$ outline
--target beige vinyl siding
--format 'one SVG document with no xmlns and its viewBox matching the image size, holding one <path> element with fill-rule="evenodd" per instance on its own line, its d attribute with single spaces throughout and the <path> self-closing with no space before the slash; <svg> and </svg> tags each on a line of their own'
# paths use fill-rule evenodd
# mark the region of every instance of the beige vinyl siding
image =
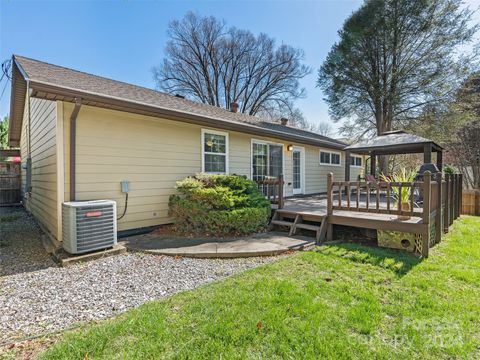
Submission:
<svg viewBox="0 0 480 360">
<path fill-rule="evenodd" d="M 57 219 L 57 184 L 56 117 L 56 102 L 40 99 L 30 98 L 30 147 L 32 163 L 32 168 L 31 183 L 32 189 L 30 194 L 24 194 L 24 201 L 26 207 L 52 237 L 57 238 L 57 232 L 58 228 Z M 29 109 L 27 97 L 22 127 L 21 146 L 22 161 L 25 165 L 28 155 L 29 121 L 28 113 Z M 25 189 L 26 171 L 22 168 L 22 191 Z"/>
<path fill-rule="evenodd" d="M 111 199 L 116 201 L 118 215 L 123 213 L 125 201 L 125 195 L 121 193 L 120 181 L 129 180 L 130 188 L 127 214 L 118 224 L 118 230 L 144 227 L 167 223 L 171 221 L 168 216 L 168 198 L 174 191 L 176 181 L 201 171 L 200 127 L 188 124 L 87 106 L 82 106 L 77 118 L 76 200 Z M 69 116 L 74 108 L 72 104 L 64 103 L 64 155 L 67 164 L 69 157 Z M 65 165 L 65 199 L 69 199 L 69 165 Z"/>
<path fill-rule="evenodd" d="M 22 124 L 20 142 L 20 151 L 22 164 L 21 169 L 21 189 L 22 199 L 25 195 L 26 179 L 26 168 L 25 170 L 27 160 L 28 152 L 28 144 L 27 131 L 28 123 L 27 125 L 28 119 L 28 107 L 29 106 L 25 105 L 24 110 L 23 120 Z"/>
<path fill-rule="evenodd" d="M 175 192 L 175 182 L 201 171 L 201 131 L 203 127 L 197 125 L 87 106 L 82 106 L 77 118 L 76 200 L 111 199 L 117 201 L 117 213 L 122 214 L 124 207 L 125 195 L 120 192 L 120 182 L 127 179 L 130 183 L 130 189 L 127 215 L 118 224 L 118 229 L 123 230 L 169 223 L 171 220 L 168 216 L 168 197 Z M 229 173 L 251 177 L 251 146 L 252 138 L 287 145 L 287 142 L 276 139 L 254 136 L 236 132 L 229 132 Z M 69 200 L 69 118 L 74 104 L 64 103 L 63 109 L 64 127 L 65 188 L 64 192 L 65 200 Z M 291 156 L 284 150 L 284 165 L 286 182 L 291 182 L 292 171 Z M 292 184 L 286 186 L 286 195 L 292 194 Z"/>
<path fill-rule="evenodd" d="M 345 170 L 344 166 L 345 162 L 345 153 L 338 151 L 334 151 L 323 148 L 308 146 L 306 148 L 306 164 L 305 168 L 306 178 L 306 194 L 319 193 L 323 193 L 327 191 L 327 177 L 328 173 L 332 172 L 333 176 L 336 181 L 343 181 L 345 177 Z M 320 164 L 320 151 L 338 152 L 341 155 L 340 166 L 326 165 Z"/>
<path fill-rule="evenodd" d="M 130 183 L 130 189 L 127 215 L 118 224 L 118 229 L 123 230 L 157 225 L 172 222 L 168 215 L 168 197 L 175 192 L 175 182 L 187 176 L 200 172 L 202 164 L 201 135 L 202 129 L 220 130 L 170 120 L 87 106 L 82 106 L 77 119 L 77 163 L 76 200 L 111 199 L 116 201 L 118 215 L 124 210 L 125 195 L 121 193 L 120 182 L 127 179 Z M 283 160 L 285 183 L 285 196 L 293 195 L 292 176 L 292 153 L 286 150 L 289 144 L 305 148 L 305 194 L 326 192 L 326 175 L 332 170 L 336 179 L 344 179 L 344 156 L 342 152 L 341 167 L 319 165 L 319 148 L 283 140 L 229 131 L 229 173 L 251 177 L 251 151 L 253 139 L 284 145 Z M 69 199 L 69 119 L 74 104 L 63 103 L 63 112 L 64 155 L 65 163 L 64 172 L 65 184 L 64 191 L 65 201 Z"/>
<path fill-rule="evenodd" d="M 311 147 L 306 147 L 306 194 L 319 193 L 325 193 L 327 190 L 327 177 L 328 173 L 332 172 L 334 181 L 345 181 L 345 163 L 346 159 L 344 151 L 337 151 L 325 148 Z M 320 164 L 320 151 L 323 151 L 340 153 L 340 166 Z M 356 181 L 360 173 L 363 173 L 363 167 L 354 167 L 350 166 L 350 181 Z M 364 158 L 361 162 L 365 162 Z"/>
</svg>

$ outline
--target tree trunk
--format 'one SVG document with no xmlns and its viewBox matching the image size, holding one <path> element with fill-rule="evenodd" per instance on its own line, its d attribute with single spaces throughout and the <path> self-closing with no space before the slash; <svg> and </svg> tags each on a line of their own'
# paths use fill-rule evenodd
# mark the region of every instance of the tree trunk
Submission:
<svg viewBox="0 0 480 360">
<path fill-rule="evenodd" d="M 390 131 L 390 127 L 384 116 L 383 106 L 382 106 L 380 101 L 376 101 L 375 121 L 376 119 L 377 137 L 387 131 Z M 379 175 L 383 174 L 388 176 L 388 162 L 389 158 L 388 155 L 381 155 L 377 157 L 377 172 Z M 377 174 L 372 174 L 375 175 Z"/>
<path fill-rule="evenodd" d="M 378 156 L 378 163 L 377 161 L 378 167 L 378 173 L 381 175 L 388 175 L 389 171 L 388 167 L 389 157 L 388 155 L 381 155 L 383 156 Z"/>
</svg>

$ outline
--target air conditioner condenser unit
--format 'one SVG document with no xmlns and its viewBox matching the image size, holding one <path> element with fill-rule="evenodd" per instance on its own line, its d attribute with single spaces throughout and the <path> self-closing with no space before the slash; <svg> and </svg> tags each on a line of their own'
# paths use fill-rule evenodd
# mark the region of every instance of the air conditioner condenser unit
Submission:
<svg viewBox="0 0 480 360">
<path fill-rule="evenodd" d="M 115 246 L 117 242 L 116 202 L 111 200 L 95 200 L 91 201 L 82 201 L 66 202 L 62 204 L 62 213 L 63 217 L 62 221 L 63 247 L 66 252 L 73 254 L 79 254 L 107 248 Z"/>
</svg>

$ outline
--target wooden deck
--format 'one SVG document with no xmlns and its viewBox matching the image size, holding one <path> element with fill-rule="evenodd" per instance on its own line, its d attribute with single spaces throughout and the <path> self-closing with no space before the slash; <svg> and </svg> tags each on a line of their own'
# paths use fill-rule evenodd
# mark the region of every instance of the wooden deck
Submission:
<svg viewBox="0 0 480 360">
<path fill-rule="evenodd" d="M 294 235 L 300 230 L 308 230 L 314 232 L 318 244 L 333 238 L 333 226 L 339 225 L 378 230 L 395 231 L 414 234 L 414 251 L 424 257 L 428 257 L 429 248 L 441 241 L 442 233 L 448 232 L 449 227 L 460 214 L 462 187 L 462 178 L 460 174 L 446 175 L 443 181 L 441 174 L 435 174 L 434 179 L 429 172 L 425 172 L 423 181 L 405 182 L 395 182 L 373 181 L 362 182 L 356 181 L 333 181 L 333 174 L 328 174 L 327 179 L 327 195 L 296 197 L 284 199 L 283 206 L 278 208 L 272 218 L 271 225 L 289 228 L 290 235 Z M 403 194 L 401 207 L 395 198 L 399 194 Z"/>
<path fill-rule="evenodd" d="M 404 220 L 400 220 L 396 214 L 386 213 L 379 213 L 380 209 L 387 209 L 387 200 L 385 197 L 369 196 L 368 202 L 377 204 L 376 203 L 378 197 L 378 208 L 370 210 L 366 207 L 367 203 L 367 196 L 363 195 L 359 197 L 358 209 L 362 211 L 332 209 L 331 215 L 328 215 L 328 205 L 327 196 L 317 196 L 290 198 L 285 199 L 284 205 L 282 209 L 277 209 L 272 219 L 271 226 L 277 226 L 288 228 L 290 235 L 295 235 L 301 230 L 306 230 L 314 232 L 317 243 L 321 243 L 327 240 L 333 240 L 333 226 L 337 225 L 379 230 L 396 231 L 417 234 L 429 234 L 429 224 L 424 222 L 423 218 L 419 216 L 412 216 L 408 219 Z M 347 207 L 348 198 L 343 195 L 341 200 L 336 202 L 338 208 Z M 418 206 L 414 211 L 419 211 L 424 210 Z"/>
<path fill-rule="evenodd" d="M 331 225 L 339 225 L 382 230 L 399 231 L 413 233 L 422 233 L 426 230 L 422 218 L 418 216 L 412 216 L 407 220 L 399 220 L 397 215 L 378 213 L 373 211 L 365 212 L 342 210 L 334 210 L 327 222 Z M 311 224 L 307 228 L 307 230 L 320 231 L 321 225 L 327 216 L 327 200 L 326 196 L 312 196 L 308 197 L 287 198 L 282 209 L 276 211 L 277 217 L 273 222 L 274 224 L 288 226 L 284 221 L 297 221 L 296 226 L 297 230 L 292 228 L 292 235 L 299 229 L 306 228 L 299 225 L 299 221 L 311 223 L 319 223 L 315 226 Z M 387 201 L 383 197 L 379 203 L 381 209 L 387 209 Z M 365 208 L 366 204 L 366 197 L 364 194 L 360 203 L 360 208 Z M 346 204 L 347 200 L 344 195 L 342 202 Z M 376 197 L 371 196 L 369 200 L 376 200 Z M 316 234 L 321 237 L 321 233 Z M 423 208 L 418 207 L 419 211 Z"/>
<path fill-rule="evenodd" d="M 294 235 L 300 230 L 307 230 L 315 232 L 317 242 L 321 243 L 327 240 L 332 240 L 333 234 L 333 226 L 338 225 L 379 230 L 394 231 L 415 234 L 415 246 L 414 250 L 423 256 L 428 257 L 429 248 L 441 240 L 442 233 L 447 232 L 449 227 L 458 216 L 461 205 L 462 181 L 461 174 L 447 175 L 443 181 L 441 174 L 436 174 L 433 180 L 430 172 L 425 172 L 423 181 L 405 182 L 385 182 L 381 181 L 355 182 L 334 182 L 332 173 L 327 176 L 327 195 L 285 198 L 277 204 L 284 204 L 276 209 L 272 218 L 271 227 L 278 226 L 289 229 L 290 235 Z M 395 199 L 396 194 L 402 194 L 402 201 L 400 205 Z"/>
<path fill-rule="evenodd" d="M 311 196 L 305 196 L 285 198 L 283 210 L 298 211 L 315 214 L 320 214 L 323 212 L 327 213 L 327 195 L 315 195 Z M 387 209 L 387 203 L 386 194 L 379 195 L 379 209 Z M 367 202 L 367 198 L 366 194 L 361 194 L 359 197 L 359 208 L 366 208 Z M 342 195 L 340 204 L 345 208 L 348 204 L 348 200 L 346 195 Z M 414 209 L 420 212 L 423 210 L 422 203 L 420 202 L 415 205 Z M 376 195 L 369 195 L 369 202 L 371 204 L 376 203 Z M 338 194 L 334 194 L 334 201 L 335 205 L 338 205 Z M 368 213 L 375 213 L 375 209 L 370 209 Z M 393 198 L 391 198 L 391 202 L 394 202 Z M 354 193 L 351 197 L 355 197 Z"/>
</svg>

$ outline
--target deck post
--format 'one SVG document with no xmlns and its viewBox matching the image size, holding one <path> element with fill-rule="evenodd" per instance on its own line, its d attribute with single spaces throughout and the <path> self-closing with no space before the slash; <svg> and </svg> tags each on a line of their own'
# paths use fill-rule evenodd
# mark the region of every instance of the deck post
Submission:
<svg viewBox="0 0 480 360">
<path fill-rule="evenodd" d="M 350 151 L 346 151 L 345 154 L 345 180 L 346 182 L 350 181 Z"/>
<path fill-rule="evenodd" d="M 454 218 L 454 175 L 452 174 L 450 174 L 450 181 L 449 204 L 449 226 L 453 224 Z"/>
<path fill-rule="evenodd" d="M 333 227 L 331 223 L 330 224 L 330 219 L 333 213 L 333 174 L 331 171 L 327 176 L 327 216 L 325 220 L 326 221 L 328 222 L 327 233 L 327 241 L 332 241 L 333 237 Z"/>
<path fill-rule="evenodd" d="M 370 171 L 371 175 L 376 176 L 376 156 L 373 152 L 370 157 Z"/>
<path fill-rule="evenodd" d="M 459 179 L 458 174 L 455 174 L 455 187 L 454 192 L 455 196 L 454 209 L 454 219 L 455 221 L 458 217 L 458 189 Z"/>
<path fill-rule="evenodd" d="M 278 199 L 278 208 L 281 209 L 283 208 L 284 204 L 284 178 L 283 174 L 282 174 L 278 176 Z"/>
<path fill-rule="evenodd" d="M 457 217 L 457 187 L 458 189 L 457 182 L 457 174 L 453 174 L 452 177 L 453 177 L 452 192 L 453 199 L 452 210 L 453 217 L 452 215 L 452 223 L 454 222 Z"/>
<path fill-rule="evenodd" d="M 458 214 L 460 217 L 462 210 L 463 192 L 463 174 L 460 173 L 459 176 L 459 209 Z"/>
<path fill-rule="evenodd" d="M 460 174 L 458 174 L 457 177 L 457 219 L 460 215 L 460 202 L 461 204 L 460 195 L 460 186 L 461 188 L 460 179 Z"/>
<path fill-rule="evenodd" d="M 453 174 L 453 189 L 452 193 L 453 197 L 453 202 L 452 204 L 453 212 L 452 223 L 457 217 L 457 210 L 458 190 L 458 176 L 457 174 Z"/>
<path fill-rule="evenodd" d="M 443 226 L 442 221 L 443 223 L 442 210 L 442 176 L 441 172 L 440 172 L 436 174 L 437 188 L 437 201 L 435 221 L 435 242 L 440 244 L 441 240 L 443 231 Z"/>
<path fill-rule="evenodd" d="M 431 143 L 426 143 L 424 146 L 424 163 L 431 163 L 432 161 L 432 143 L 430 142 Z"/>
<path fill-rule="evenodd" d="M 459 216 L 459 204 L 460 202 L 459 197 L 460 193 L 459 189 L 460 181 L 460 177 L 458 173 L 457 176 L 457 181 L 456 186 L 457 184 L 456 191 L 457 196 L 456 199 L 456 220 Z"/>
<path fill-rule="evenodd" d="M 430 224 L 430 214 L 431 206 L 430 202 L 431 194 L 431 175 L 430 171 L 425 171 L 423 178 L 424 185 L 423 204 L 423 223 L 425 228 L 422 237 L 422 257 L 427 258 L 429 253 Z"/>
<path fill-rule="evenodd" d="M 461 174 L 458 174 L 458 192 L 457 209 L 457 218 L 460 217 L 461 203 L 461 197 L 460 199 L 461 193 Z"/>
<path fill-rule="evenodd" d="M 450 174 L 445 174 L 445 183 L 446 181 L 445 190 L 445 203 L 444 214 L 443 229 L 444 233 L 448 233 L 449 229 L 450 205 L 449 207 L 450 189 Z"/>
<path fill-rule="evenodd" d="M 437 152 L 437 159 L 436 157 L 437 163 L 437 167 L 440 172 L 442 172 L 443 164 L 443 154 L 442 150 L 438 151 Z"/>
</svg>

